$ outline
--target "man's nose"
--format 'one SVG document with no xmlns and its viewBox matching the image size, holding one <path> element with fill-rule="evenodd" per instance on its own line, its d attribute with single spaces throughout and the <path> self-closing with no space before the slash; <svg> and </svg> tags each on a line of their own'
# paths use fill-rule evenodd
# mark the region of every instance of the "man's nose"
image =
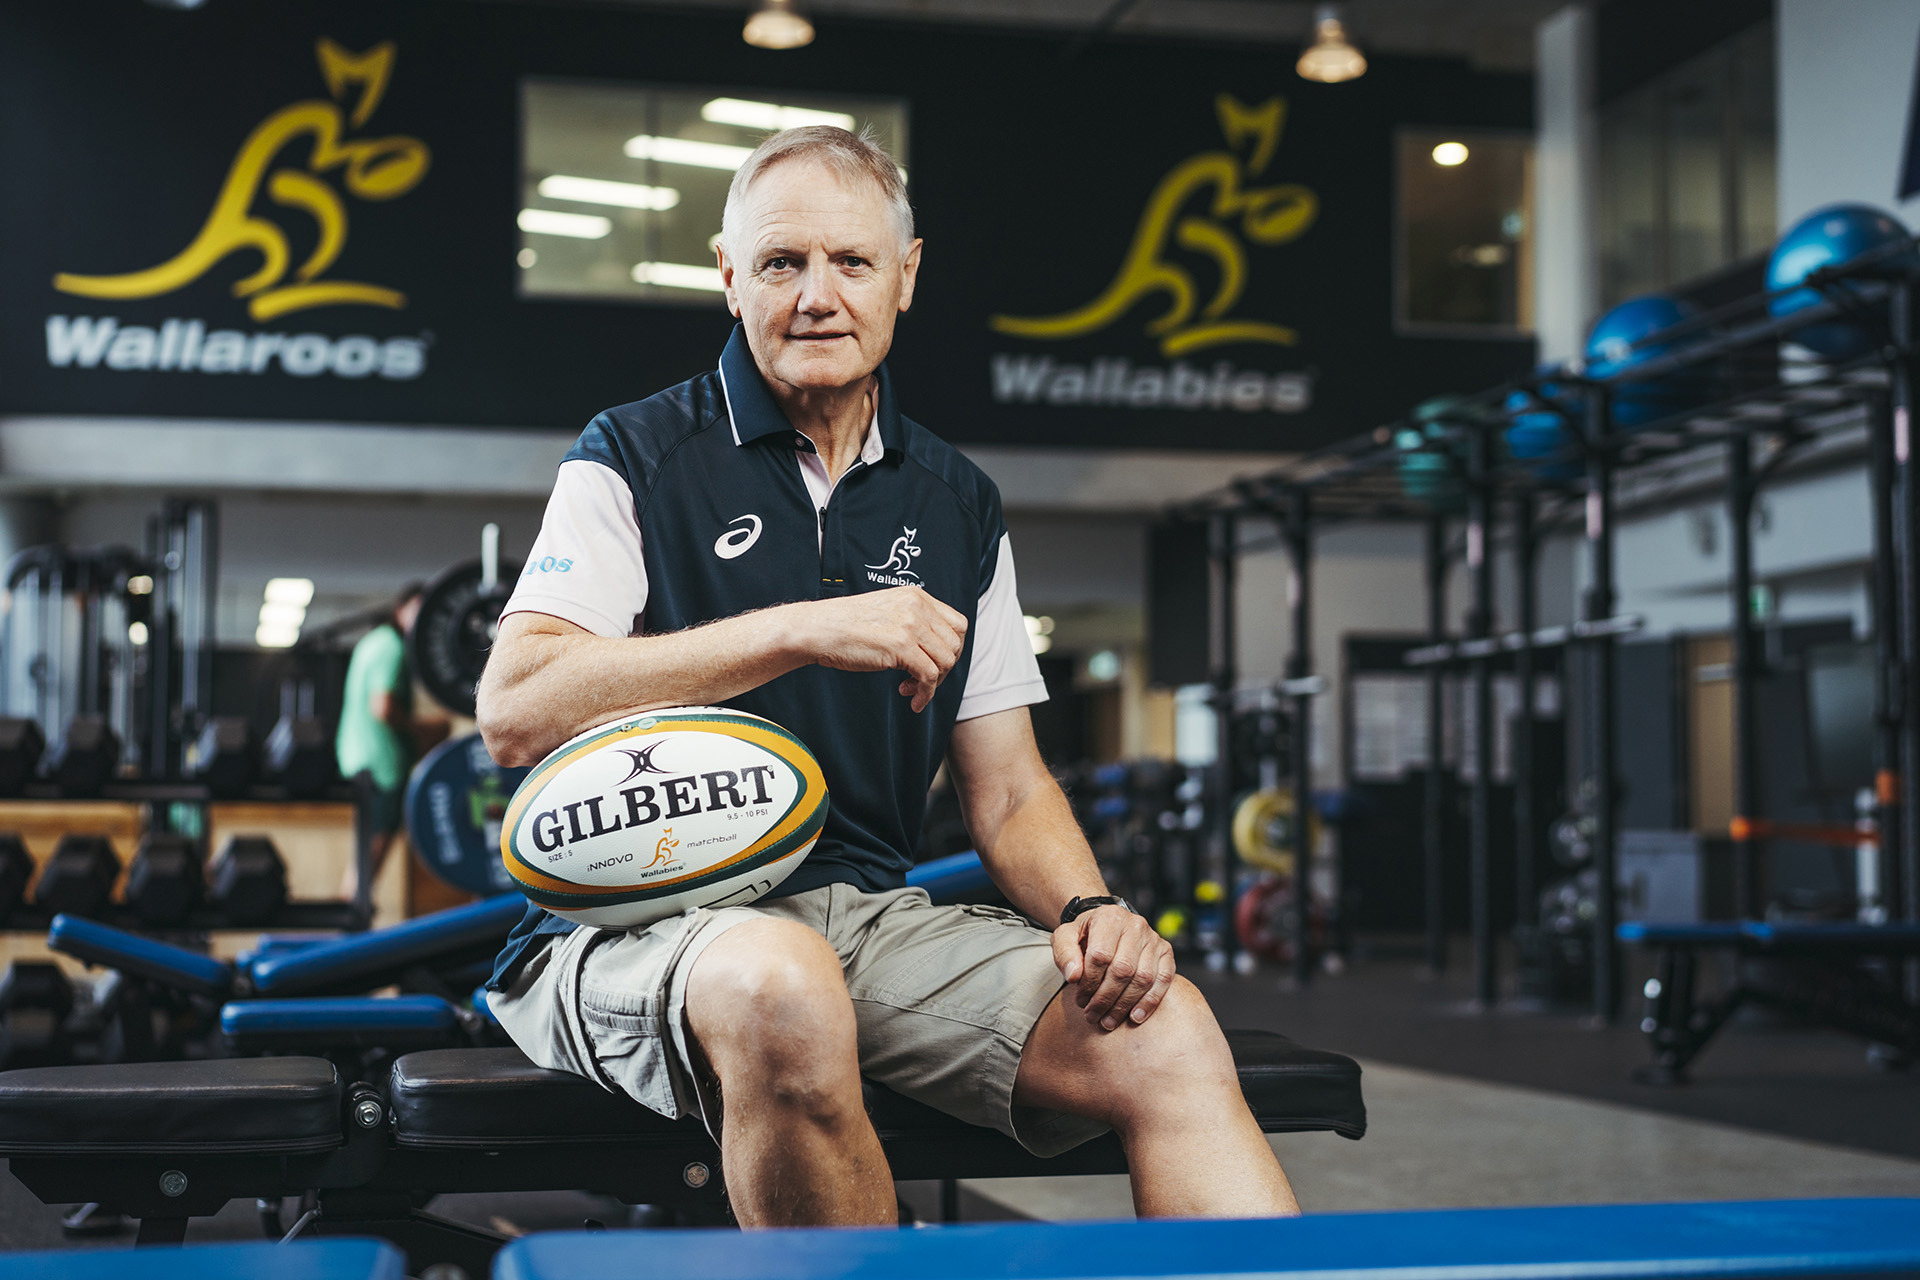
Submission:
<svg viewBox="0 0 1920 1280">
<path fill-rule="evenodd" d="M 829 262 L 809 262 L 803 274 L 797 307 L 802 313 L 814 316 L 830 315 L 841 309 L 837 282 Z"/>
</svg>

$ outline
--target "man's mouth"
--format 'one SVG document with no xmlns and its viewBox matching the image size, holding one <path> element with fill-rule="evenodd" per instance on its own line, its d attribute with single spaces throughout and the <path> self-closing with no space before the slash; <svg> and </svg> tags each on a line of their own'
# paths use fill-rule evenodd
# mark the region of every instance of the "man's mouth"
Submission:
<svg viewBox="0 0 1920 1280">
<path fill-rule="evenodd" d="M 797 341 L 813 343 L 823 343 L 843 338 L 848 338 L 853 335 L 841 332 L 823 332 L 821 333 L 810 333 L 790 334 L 789 337 Z"/>
</svg>

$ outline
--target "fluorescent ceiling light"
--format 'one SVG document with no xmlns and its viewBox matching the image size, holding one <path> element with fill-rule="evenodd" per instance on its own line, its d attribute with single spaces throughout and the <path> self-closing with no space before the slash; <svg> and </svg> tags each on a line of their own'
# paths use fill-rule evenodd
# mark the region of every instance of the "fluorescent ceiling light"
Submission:
<svg viewBox="0 0 1920 1280">
<path fill-rule="evenodd" d="M 304 623 L 306 611 L 303 606 L 270 602 L 262 605 L 259 614 L 259 625 L 266 627 L 298 629 Z"/>
<path fill-rule="evenodd" d="M 623 148 L 625 155 L 637 159 L 650 159 L 663 163 L 718 169 L 730 172 L 737 170 L 751 153 L 751 148 L 678 138 L 637 135 L 627 140 Z"/>
<path fill-rule="evenodd" d="M 701 116 L 705 121 L 773 131 L 805 126 L 827 125 L 852 131 L 858 121 L 849 114 L 725 97 L 711 100 L 702 107 Z"/>
<path fill-rule="evenodd" d="M 264 594 L 265 601 L 269 603 L 294 605 L 303 608 L 311 603 L 314 593 L 314 585 L 311 580 L 303 578 L 273 578 L 267 583 Z"/>
<path fill-rule="evenodd" d="M 670 210 L 680 202 L 680 191 L 670 188 L 566 175 L 549 175 L 538 184 L 537 193 L 544 198 L 612 205 L 629 208 L 659 211 Z"/>
<path fill-rule="evenodd" d="M 298 628 L 282 628 L 262 624 L 257 628 L 255 636 L 256 644 L 262 648 L 289 648 L 297 643 L 299 637 Z"/>
<path fill-rule="evenodd" d="M 612 220 L 600 215 L 586 215 L 541 209 L 523 208 L 518 215 L 518 226 L 523 232 L 564 236 L 585 239 L 597 239 L 606 237 L 612 229 Z"/>
<path fill-rule="evenodd" d="M 719 268 L 687 264 L 655 262 L 641 262 L 634 265 L 631 274 L 634 282 L 678 288 L 718 292 L 725 291 L 722 274 Z"/>
<path fill-rule="evenodd" d="M 128 625 L 128 636 L 130 643 L 136 646 L 145 646 L 149 641 L 149 630 L 147 624 L 141 621 L 134 621 Z"/>
<path fill-rule="evenodd" d="M 1432 148 L 1431 157 L 1435 163 L 1444 167 L 1454 167 L 1463 163 L 1469 158 L 1469 150 L 1465 144 L 1455 141 L 1445 141 Z"/>
</svg>

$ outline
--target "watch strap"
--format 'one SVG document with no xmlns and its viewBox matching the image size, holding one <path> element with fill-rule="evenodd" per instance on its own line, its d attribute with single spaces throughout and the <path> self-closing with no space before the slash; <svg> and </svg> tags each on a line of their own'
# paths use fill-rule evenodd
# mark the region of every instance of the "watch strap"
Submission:
<svg viewBox="0 0 1920 1280">
<path fill-rule="evenodd" d="M 1117 905 L 1131 912 L 1132 908 L 1123 897 L 1110 895 L 1084 897 L 1076 896 L 1070 899 L 1062 911 L 1060 921 L 1062 925 L 1070 923 L 1080 915 L 1102 906 Z"/>
</svg>

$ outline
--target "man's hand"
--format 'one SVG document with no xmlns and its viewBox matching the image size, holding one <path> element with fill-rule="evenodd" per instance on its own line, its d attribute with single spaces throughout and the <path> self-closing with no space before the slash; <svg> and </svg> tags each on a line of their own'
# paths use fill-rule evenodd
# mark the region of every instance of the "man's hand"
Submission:
<svg viewBox="0 0 1920 1280">
<path fill-rule="evenodd" d="M 966 617 L 919 587 L 896 587 L 807 603 L 810 632 L 805 641 L 813 661 L 830 668 L 851 671 L 904 671 L 908 677 L 898 688 L 902 696 L 910 697 L 912 710 L 919 713 L 930 703 L 941 681 L 959 660 L 967 627 Z"/>
<path fill-rule="evenodd" d="M 1054 958 L 1068 984 L 1074 987 L 1072 997 L 1089 1021 L 1111 1032 L 1125 1021 L 1144 1024 L 1164 998 L 1176 973 L 1172 946 L 1157 934 L 1144 918 L 1115 904 L 1094 909 L 1057 928 L 1052 935 Z"/>
</svg>

